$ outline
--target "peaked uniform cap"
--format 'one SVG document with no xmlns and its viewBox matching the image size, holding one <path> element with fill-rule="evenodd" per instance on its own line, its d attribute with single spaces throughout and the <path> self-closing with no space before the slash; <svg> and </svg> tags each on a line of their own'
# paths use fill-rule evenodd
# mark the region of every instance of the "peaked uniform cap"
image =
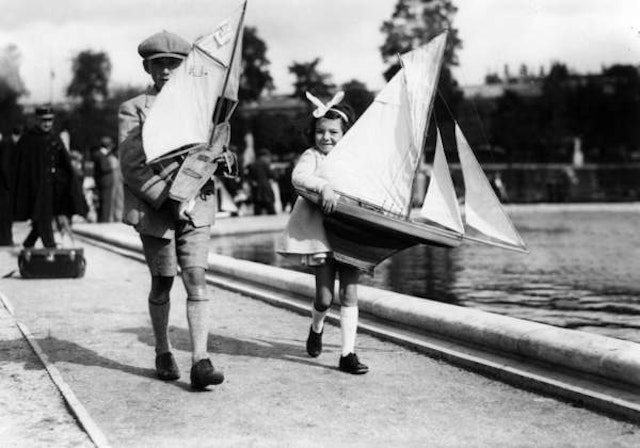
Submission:
<svg viewBox="0 0 640 448">
<path fill-rule="evenodd" d="M 163 57 L 168 57 L 180 59 L 185 59 L 191 48 L 191 44 L 181 37 L 173 33 L 166 31 L 162 31 L 149 37 L 140 43 L 138 47 L 138 52 L 143 59 L 153 59 Z"/>
<path fill-rule="evenodd" d="M 44 118 L 53 118 L 55 114 L 54 113 L 53 108 L 49 106 L 39 106 L 35 108 L 35 114 L 37 117 Z"/>
</svg>

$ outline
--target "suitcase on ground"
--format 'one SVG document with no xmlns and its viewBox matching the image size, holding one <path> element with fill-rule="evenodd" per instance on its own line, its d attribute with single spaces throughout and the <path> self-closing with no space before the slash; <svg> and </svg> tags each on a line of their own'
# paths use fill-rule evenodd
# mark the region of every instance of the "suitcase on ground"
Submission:
<svg viewBox="0 0 640 448">
<path fill-rule="evenodd" d="M 26 248 L 21 250 L 18 256 L 18 262 L 20 274 L 24 278 L 80 278 L 84 276 L 86 264 L 83 248 L 72 248 Z"/>
</svg>

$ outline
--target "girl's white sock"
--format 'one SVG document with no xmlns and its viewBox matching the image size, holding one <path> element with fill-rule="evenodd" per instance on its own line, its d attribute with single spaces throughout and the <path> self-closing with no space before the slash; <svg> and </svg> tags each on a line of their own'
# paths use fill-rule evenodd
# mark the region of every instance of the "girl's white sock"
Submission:
<svg viewBox="0 0 640 448">
<path fill-rule="evenodd" d="M 315 306 L 312 304 L 312 330 L 316 333 L 322 332 L 326 315 L 328 314 L 329 308 L 325 309 L 324 311 L 320 311 L 316 310 Z"/>
<path fill-rule="evenodd" d="M 340 310 L 341 332 L 342 356 L 346 356 L 350 353 L 354 352 L 359 312 L 357 306 L 345 307 L 347 306 L 342 306 Z"/>
</svg>

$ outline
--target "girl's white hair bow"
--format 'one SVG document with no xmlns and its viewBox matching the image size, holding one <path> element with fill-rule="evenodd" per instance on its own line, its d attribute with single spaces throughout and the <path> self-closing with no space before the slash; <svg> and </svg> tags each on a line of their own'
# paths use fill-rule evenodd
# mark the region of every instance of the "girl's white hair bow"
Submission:
<svg viewBox="0 0 640 448">
<path fill-rule="evenodd" d="M 345 121 L 349 122 L 347 115 L 341 111 L 336 109 L 332 109 L 334 105 L 337 105 L 344 97 L 344 92 L 342 91 L 337 92 L 332 99 L 325 104 L 319 99 L 307 91 L 305 93 L 308 100 L 316 106 L 316 109 L 312 113 L 315 118 L 319 118 L 324 116 L 329 110 L 332 110 L 340 115 Z"/>
</svg>

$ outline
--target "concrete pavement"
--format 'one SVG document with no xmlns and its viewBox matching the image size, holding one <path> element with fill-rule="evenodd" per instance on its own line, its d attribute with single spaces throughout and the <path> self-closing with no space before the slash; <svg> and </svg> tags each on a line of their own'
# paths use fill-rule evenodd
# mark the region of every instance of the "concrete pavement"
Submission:
<svg viewBox="0 0 640 448">
<path fill-rule="evenodd" d="M 142 263 L 85 243 L 88 264 L 85 278 L 74 280 L 24 280 L 14 277 L 0 280 L 0 289 L 12 304 L 16 318 L 23 323 L 112 446 L 499 446 L 639 446 L 640 427 L 544 396 L 522 390 L 361 333 L 357 344 L 360 357 L 371 366 L 370 374 L 360 377 L 347 376 L 336 369 L 339 352 L 339 329 L 330 324 L 325 332 L 326 350 L 318 359 L 309 359 L 304 350 L 309 318 L 217 287 L 211 287 L 213 296 L 212 331 L 209 344 L 214 364 L 225 371 L 228 381 L 206 393 L 194 393 L 188 388 L 189 343 L 184 310 L 185 293 L 181 285 L 176 283 L 171 321 L 174 350 L 184 376 L 177 383 L 162 383 L 153 376 L 153 340 L 146 309 L 148 274 Z M 14 393 L 18 404 L 43 399 L 40 395 L 25 400 L 24 392 L 11 387 L 4 375 L 0 379 L 2 389 Z M 12 251 L 1 251 L 0 272 L 7 272 L 17 264 Z M 25 368 L 15 374 L 23 375 L 29 359 L 16 361 Z M 32 446 L 60 446 L 46 441 Z M 0 366 L 4 368 L 8 361 L 2 357 Z"/>
</svg>

